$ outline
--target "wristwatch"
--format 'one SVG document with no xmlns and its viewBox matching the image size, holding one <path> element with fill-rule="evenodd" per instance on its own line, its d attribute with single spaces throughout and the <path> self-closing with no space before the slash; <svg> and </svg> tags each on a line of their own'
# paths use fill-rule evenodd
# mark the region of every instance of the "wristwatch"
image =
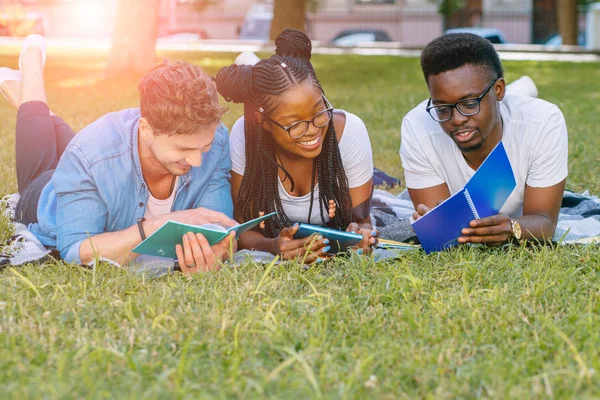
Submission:
<svg viewBox="0 0 600 400">
<path fill-rule="evenodd" d="M 518 241 L 522 240 L 522 232 L 520 224 L 517 220 L 511 218 L 510 220 L 512 237 L 513 237 Z"/>
</svg>

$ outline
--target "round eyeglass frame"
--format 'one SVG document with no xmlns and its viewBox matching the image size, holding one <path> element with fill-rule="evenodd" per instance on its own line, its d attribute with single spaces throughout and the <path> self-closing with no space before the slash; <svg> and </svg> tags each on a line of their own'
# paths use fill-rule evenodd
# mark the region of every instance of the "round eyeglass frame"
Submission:
<svg viewBox="0 0 600 400">
<path fill-rule="evenodd" d="M 334 108 L 324 95 L 322 95 L 326 108 L 316 113 L 311 120 L 306 120 L 296 121 L 289 125 L 285 126 L 280 124 L 269 117 L 267 117 L 271 122 L 282 129 L 286 131 L 290 138 L 294 139 L 298 139 L 304 136 L 308 132 L 310 124 L 312 124 L 317 128 L 322 128 L 328 125 L 331 120 L 333 116 L 333 112 Z M 302 123 L 306 123 L 306 128 L 302 134 L 297 136 L 293 136 L 290 130 Z M 329 117 L 327 121 L 321 125 L 315 124 L 315 119 L 324 113 L 328 113 Z"/>
</svg>

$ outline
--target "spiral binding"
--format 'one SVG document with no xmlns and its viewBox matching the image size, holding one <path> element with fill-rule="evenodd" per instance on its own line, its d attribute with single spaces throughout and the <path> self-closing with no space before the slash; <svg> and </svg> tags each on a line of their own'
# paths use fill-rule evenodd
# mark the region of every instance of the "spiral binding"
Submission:
<svg viewBox="0 0 600 400">
<path fill-rule="evenodd" d="M 480 219 L 480 217 L 475 206 L 473 201 L 467 189 L 464 189 L 464 194 L 468 204 L 475 218 L 476 219 Z"/>
</svg>

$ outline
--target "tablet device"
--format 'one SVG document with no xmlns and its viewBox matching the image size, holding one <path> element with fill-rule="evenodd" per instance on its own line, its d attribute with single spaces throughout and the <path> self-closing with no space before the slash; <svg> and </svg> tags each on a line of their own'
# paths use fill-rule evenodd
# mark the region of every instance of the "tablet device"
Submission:
<svg viewBox="0 0 600 400">
<path fill-rule="evenodd" d="M 333 254 L 344 252 L 349 248 L 357 244 L 362 240 L 363 236 L 359 234 L 337 230 L 309 224 L 300 224 L 297 232 L 293 238 L 305 238 L 314 234 L 320 235 L 325 238 L 329 239 L 329 246 L 331 247 L 328 253 Z"/>
</svg>

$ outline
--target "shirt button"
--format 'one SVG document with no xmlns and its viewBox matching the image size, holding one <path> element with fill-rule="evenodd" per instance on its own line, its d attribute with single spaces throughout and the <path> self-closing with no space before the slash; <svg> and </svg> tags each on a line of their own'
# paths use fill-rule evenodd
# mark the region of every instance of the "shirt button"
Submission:
<svg viewBox="0 0 600 400">
<path fill-rule="evenodd" d="M 139 207 L 143 207 L 144 205 L 143 201 L 142 203 L 141 201 L 139 204 Z"/>
</svg>

